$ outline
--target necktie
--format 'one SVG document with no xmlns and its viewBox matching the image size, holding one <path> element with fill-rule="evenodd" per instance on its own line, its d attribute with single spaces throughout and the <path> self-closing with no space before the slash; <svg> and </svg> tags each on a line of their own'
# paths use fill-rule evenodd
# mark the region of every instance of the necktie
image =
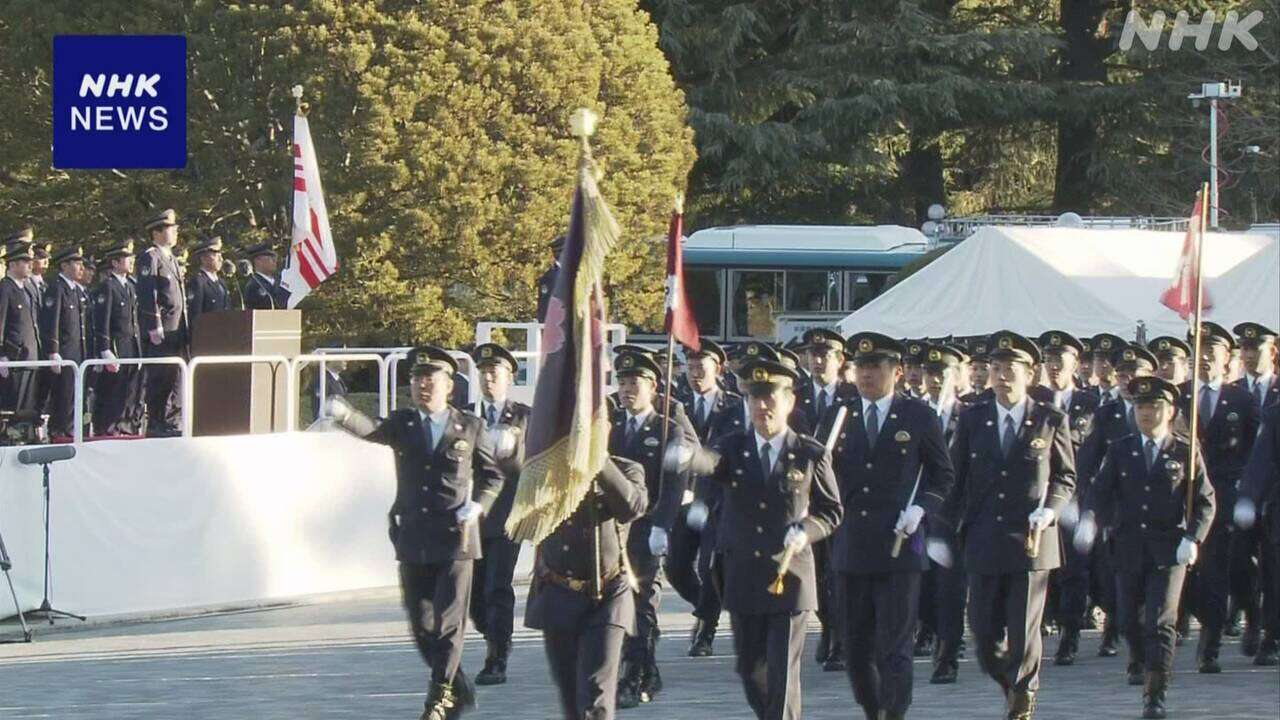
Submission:
<svg viewBox="0 0 1280 720">
<path fill-rule="evenodd" d="M 487 404 L 486 409 L 486 415 L 485 417 L 487 426 L 492 427 L 495 423 L 495 409 L 493 404 Z"/>
<path fill-rule="evenodd" d="M 1262 407 L 1265 399 L 1266 390 L 1260 380 L 1255 380 L 1254 385 L 1254 391 L 1255 399 L 1260 408 Z"/>
<path fill-rule="evenodd" d="M 1158 448 L 1154 440 L 1148 438 L 1146 441 L 1146 467 L 1149 473 L 1154 465 Z"/>
<path fill-rule="evenodd" d="M 704 427 L 706 422 L 706 401 L 704 397 L 699 397 L 697 403 L 695 414 L 695 420 L 698 428 L 700 429 Z"/>
<path fill-rule="evenodd" d="M 1136 420 L 1134 407 L 1130 404 L 1128 407 L 1126 419 L 1128 428 L 1131 432 L 1136 430 Z"/>
<path fill-rule="evenodd" d="M 1016 435 L 1017 431 L 1013 417 L 1010 415 L 1006 415 L 1001 440 L 1001 446 L 1004 457 L 1008 456 L 1016 440 Z"/>
<path fill-rule="evenodd" d="M 435 443 L 433 435 L 432 423 L 429 417 L 423 419 L 423 429 L 426 445 L 429 452 L 434 452 L 435 447 Z"/>
<path fill-rule="evenodd" d="M 878 404 L 872 403 L 868 405 L 866 413 L 866 426 L 868 446 L 870 449 L 874 449 L 877 440 L 880 427 Z"/>
<path fill-rule="evenodd" d="M 816 405 L 816 417 L 821 418 L 825 412 L 828 402 L 828 396 L 825 388 L 820 391 Z"/>
<path fill-rule="evenodd" d="M 1207 384 L 1201 388 L 1201 394 L 1198 411 L 1199 416 L 1198 421 L 1201 431 L 1208 427 L 1213 411 L 1212 398 L 1211 396 L 1212 390 Z"/>
<path fill-rule="evenodd" d="M 632 444 L 638 431 L 639 424 L 637 417 L 632 417 L 628 422 L 628 427 L 626 433 L 626 441 L 628 445 Z"/>
<path fill-rule="evenodd" d="M 771 457 L 771 446 L 769 443 L 765 443 L 761 448 L 760 455 L 762 476 L 767 479 L 770 476 L 772 467 Z"/>
</svg>

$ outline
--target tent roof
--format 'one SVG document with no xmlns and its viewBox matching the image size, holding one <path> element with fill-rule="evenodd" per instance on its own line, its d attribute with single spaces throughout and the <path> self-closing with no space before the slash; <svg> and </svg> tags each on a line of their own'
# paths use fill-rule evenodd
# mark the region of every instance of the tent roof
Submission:
<svg viewBox="0 0 1280 720">
<path fill-rule="evenodd" d="M 986 334 L 1004 328 L 1032 335 L 1056 328 L 1086 337 L 1106 331 L 1132 338 L 1139 321 L 1146 323 L 1148 336 L 1185 333 L 1185 321 L 1159 303 L 1159 295 L 1169 284 L 1176 268 L 1184 239 L 1183 233 L 1103 229 L 985 227 L 937 260 L 838 323 L 842 333 L 873 329 L 900 337 Z M 1206 238 L 1204 268 L 1213 309 L 1205 316 L 1228 326 L 1246 320 L 1254 320 L 1275 326 L 1280 319 L 1280 259 L 1275 238 L 1268 235 L 1213 233 Z"/>
</svg>

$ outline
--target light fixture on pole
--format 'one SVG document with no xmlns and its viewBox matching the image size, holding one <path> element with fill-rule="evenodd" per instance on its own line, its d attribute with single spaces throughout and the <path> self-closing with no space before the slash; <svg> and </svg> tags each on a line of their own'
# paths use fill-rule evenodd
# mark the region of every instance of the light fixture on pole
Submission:
<svg viewBox="0 0 1280 720">
<path fill-rule="evenodd" d="M 1219 100 L 1231 100 L 1240 98 L 1242 94 L 1242 87 L 1240 83 L 1222 82 L 1220 83 L 1202 83 L 1201 92 L 1188 95 L 1194 106 L 1198 108 L 1200 101 L 1208 99 L 1210 108 L 1210 137 L 1209 216 L 1209 226 L 1214 229 L 1219 228 L 1218 165 L 1218 131 L 1217 124 Z"/>
</svg>

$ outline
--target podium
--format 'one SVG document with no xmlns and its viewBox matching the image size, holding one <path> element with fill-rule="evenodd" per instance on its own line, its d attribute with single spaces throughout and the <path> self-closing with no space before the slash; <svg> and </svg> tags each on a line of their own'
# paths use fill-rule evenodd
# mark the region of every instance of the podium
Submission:
<svg viewBox="0 0 1280 720">
<path fill-rule="evenodd" d="M 287 367 L 261 363 L 247 364 L 203 365 L 194 374 L 194 400 L 193 435 L 199 436 L 267 433 L 286 430 L 287 424 Z M 282 355 L 291 360 L 301 353 L 301 312 L 297 310 L 235 310 L 200 314 L 193 325 L 191 356 L 244 355 Z"/>
</svg>

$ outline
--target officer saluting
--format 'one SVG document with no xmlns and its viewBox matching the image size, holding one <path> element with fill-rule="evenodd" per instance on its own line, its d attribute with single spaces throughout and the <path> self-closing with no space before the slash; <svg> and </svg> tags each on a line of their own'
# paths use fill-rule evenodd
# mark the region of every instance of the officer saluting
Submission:
<svg viewBox="0 0 1280 720">
<path fill-rule="evenodd" d="M 505 684 L 512 637 L 515 599 L 513 587 L 513 579 L 521 545 L 507 537 L 504 528 L 512 508 L 523 462 L 523 442 L 531 411 L 530 407 L 507 397 L 518 364 L 514 356 L 500 345 L 489 343 L 477 346 L 471 354 L 479 375 L 481 398 L 479 413 L 487 431 L 508 433 L 510 448 L 498 462 L 504 481 L 500 495 L 482 521 L 481 532 L 484 557 L 476 562 L 471 598 L 470 611 L 473 624 L 486 639 L 487 651 L 484 667 L 476 677 L 477 685 Z"/>
<path fill-rule="evenodd" d="M 691 470 L 721 485 L 724 491 L 717 535 L 717 549 L 724 558 L 725 607 L 730 613 L 737 656 L 736 665 L 749 706 L 760 719 L 798 718 L 801 714 L 800 664 L 809 614 L 817 609 L 817 578 L 810 545 L 829 536 L 842 520 L 842 510 L 830 455 L 822 444 L 789 428 L 786 421 L 794 408 L 798 372 L 772 361 L 751 361 L 742 370 L 753 426 L 751 431 L 726 435 L 712 449 L 693 452 Z"/>
<path fill-rule="evenodd" d="M 922 572 L 928 567 L 922 534 L 917 533 L 925 516 L 941 510 L 955 480 L 940 421 L 927 403 L 896 391 L 907 349 L 902 343 L 880 334 L 867 332 L 851 336 L 859 399 L 851 403 L 832 457 L 846 515 L 831 539 L 833 568 L 838 574 L 839 626 L 843 628 L 847 670 L 855 698 L 870 719 L 903 719 L 911 702 L 913 648 Z M 893 550 L 897 534 L 907 539 L 896 554 Z M 928 352 L 921 351 L 921 364 Z"/>
<path fill-rule="evenodd" d="M 270 310 L 287 309 L 289 293 L 280 286 L 276 276 L 278 257 L 270 242 L 265 242 L 246 248 L 245 254 L 252 266 L 252 271 L 244 285 L 242 291 L 246 310 Z"/>
<path fill-rule="evenodd" d="M 44 339 L 44 348 L 49 360 L 69 360 L 79 363 L 88 357 L 87 345 L 90 341 L 87 320 L 90 310 L 83 301 L 80 287 L 76 280 L 79 276 L 83 259 L 82 248 L 72 246 L 63 249 L 51 256 L 61 272 L 46 291 L 41 309 L 41 328 Z M 51 367 L 49 378 L 52 384 L 49 431 L 51 436 L 70 436 L 74 434 L 75 388 L 75 368 Z"/>
<path fill-rule="evenodd" d="M 1033 402 L 1027 394 L 1032 368 L 1042 357 L 1039 348 L 1028 339 L 1008 331 L 999 331 L 989 341 L 994 401 L 976 406 L 961 416 L 952 450 L 955 472 L 959 531 L 964 543 L 964 561 L 969 577 L 969 623 L 975 637 L 979 664 L 1000 686 L 1007 702 L 1007 717 L 1011 720 L 1029 720 L 1033 716 L 1041 659 L 1041 624 L 1050 572 L 1062 563 L 1055 517 L 1071 499 L 1076 484 L 1067 414 L 1049 404 Z"/>
<path fill-rule="evenodd" d="M 610 720 L 614 717 L 620 658 L 624 638 L 635 622 L 635 594 L 631 588 L 626 551 L 627 524 L 644 514 L 649 500 L 641 464 L 614 456 L 597 476 L 594 488 L 569 518 L 538 545 L 534 573 L 525 614 L 526 627 L 542 630 L 552 678 L 557 687 L 565 720 L 588 718 Z"/>
<path fill-rule="evenodd" d="M 1179 393 L 1174 384 L 1152 376 L 1131 380 L 1126 390 L 1136 406 L 1136 422 L 1139 432 L 1112 443 L 1085 499 L 1082 518 L 1076 529 L 1075 543 L 1086 555 L 1099 526 L 1115 528 L 1114 556 L 1117 573 L 1117 599 L 1118 623 L 1130 647 L 1131 660 L 1143 673 L 1144 718 L 1164 718 L 1166 690 L 1172 670 L 1179 600 L 1187 567 L 1195 563 L 1199 544 L 1206 540 L 1215 512 L 1214 488 L 1206 481 L 1203 464 L 1199 460 L 1191 467 L 1189 440 L 1170 433 Z M 1191 516 L 1187 517 L 1188 483 L 1193 497 Z"/>
<path fill-rule="evenodd" d="M 198 317 L 203 313 L 224 311 L 231 307 L 227 287 L 219 275 L 222 264 L 222 254 L 223 242 L 221 236 L 206 240 L 195 247 L 192 253 L 198 265 L 198 269 L 191 276 L 188 288 L 188 298 L 189 318 L 193 329 Z"/>
<path fill-rule="evenodd" d="M 178 230 L 175 210 L 167 209 L 145 223 L 152 245 L 139 257 L 137 294 L 139 303 L 139 323 L 143 338 L 144 354 L 148 357 L 183 357 L 189 348 L 189 321 L 183 272 L 174 254 Z M 170 365 L 154 365 L 147 368 L 145 393 L 148 421 L 147 436 L 170 436 L 179 434 L 179 422 L 182 406 L 178 367 Z"/>
<path fill-rule="evenodd" d="M 421 720 L 446 720 L 475 705 L 474 691 L 460 666 L 474 559 L 481 557 L 479 521 L 498 498 L 503 481 L 480 418 L 447 405 L 457 364 L 445 350 L 432 346 L 413 348 L 407 359 L 411 369 L 411 395 L 416 408 L 397 410 L 376 426 L 341 402 L 335 402 L 330 415 L 345 427 L 369 441 L 390 446 L 395 453 L 397 495 L 389 514 L 391 539 L 395 547 L 404 602 L 417 648 L 431 670 L 431 685 Z"/>
<path fill-rule="evenodd" d="M 110 270 L 94 291 L 93 306 L 95 345 L 101 358 L 108 360 L 143 357 L 138 318 L 138 298 L 134 281 L 130 276 L 135 264 L 133 237 L 107 250 L 103 257 Z M 93 409 L 94 433 L 101 435 L 132 435 L 138 432 L 141 374 L 139 365 L 108 365 L 103 367 L 97 382 Z"/>
</svg>

